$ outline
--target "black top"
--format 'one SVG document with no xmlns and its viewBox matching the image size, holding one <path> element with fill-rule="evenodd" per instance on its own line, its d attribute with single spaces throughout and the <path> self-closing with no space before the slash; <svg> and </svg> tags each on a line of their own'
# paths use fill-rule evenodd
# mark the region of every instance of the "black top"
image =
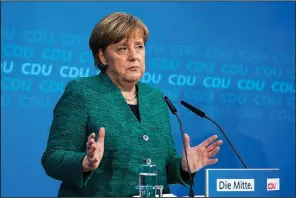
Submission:
<svg viewBox="0 0 296 198">
<path fill-rule="evenodd" d="M 140 117 L 138 105 L 133 105 L 129 104 L 129 106 L 132 111 L 138 120 L 140 122 L 141 122 Z"/>
</svg>

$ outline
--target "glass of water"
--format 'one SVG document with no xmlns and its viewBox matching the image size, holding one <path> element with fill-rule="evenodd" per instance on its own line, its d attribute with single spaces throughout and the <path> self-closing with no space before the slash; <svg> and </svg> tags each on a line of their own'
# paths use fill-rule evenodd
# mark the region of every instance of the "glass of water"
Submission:
<svg viewBox="0 0 296 198">
<path fill-rule="evenodd" d="M 153 187 L 151 186 L 138 186 L 135 188 L 139 190 L 140 197 L 163 197 L 163 187 L 162 185 L 158 185 Z"/>
<path fill-rule="evenodd" d="M 155 185 L 156 187 L 157 185 L 157 169 L 156 165 L 150 165 L 142 164 L 144 165 L 140 165 L 139 172 L 139 186 L 138 186 L 140 197 L 155 197 L 156 195 Z"/>
</svg>

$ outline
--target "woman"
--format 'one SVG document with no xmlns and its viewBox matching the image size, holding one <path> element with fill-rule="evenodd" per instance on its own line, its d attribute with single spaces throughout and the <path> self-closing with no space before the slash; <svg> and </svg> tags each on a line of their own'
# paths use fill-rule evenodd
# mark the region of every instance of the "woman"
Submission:
<svg viewBox="0 0 296 198">
<path fill-rule="evenodd" d="M 42 157 L 42 164 L 48 176 L 62 181 L 59 191 L 58 196 L 112 196 L 121 197 L 138 195 L 138 191 L 134 187 L 138 185 L 138 173 L 140 164 L 157 164 L 158 175 L 157 180 L 159 184 L 164 186 L 164 194 L 169 192 L 169 184 L 179 183 L 185 185 L 189 182 L 187 173 L 188 169 L 184 155 L 178 158 L 175 148 L 170 126 L 169 112 L 161 92 L 139 81 L 145 71 L 145 46 L 149 33 L 147 28 L 142 21 L 135 17 L 124 13 L 113 13 L 102 19 L 94 28 L 89 42 L 97 67 L 101 71 L 99 75 L 83 78 L 69 82 L 62 96 L 56 105 L 46 150 Z M 186 147 L 190 167 L 192 174 L 207 165 L 216 163 L 218 159 L 210 159 L 216 155 L 222 141 L 215 141 L 217 136 L 212 137 L 195 147 L 191 148 L 189 142 L 189 136 L 185 134 Z"/>
</svg>

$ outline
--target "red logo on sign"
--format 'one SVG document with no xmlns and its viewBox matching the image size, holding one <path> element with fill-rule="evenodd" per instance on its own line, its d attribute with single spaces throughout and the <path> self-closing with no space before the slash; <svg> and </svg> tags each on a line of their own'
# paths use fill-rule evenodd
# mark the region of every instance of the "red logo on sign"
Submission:
<svg viewBox="0 0 296 198">
<path fill-rule="evenodd" d="M 276 189 L 276 183 L 268 183 L 268 189 L 271 190 Z"/>
</svg>

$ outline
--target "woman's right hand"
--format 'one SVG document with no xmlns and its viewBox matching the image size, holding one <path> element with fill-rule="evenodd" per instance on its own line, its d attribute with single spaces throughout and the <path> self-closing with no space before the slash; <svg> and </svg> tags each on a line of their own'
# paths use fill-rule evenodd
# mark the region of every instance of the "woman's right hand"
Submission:
<svg viewBox="0 0 296 198">
<path fill-rule="evenodd" d="M 83 170 L 83 172 L 88 172 L 93 170 L 97 168 L 103 156 L 104 150 L 104 142 L 105 132 L 105 128 L 101 127 L 103 128 L 100 128 L 97 141 L 95 141 L 95 133 L 92 133 L 88 138 L 88 142 L 86 143 L 87 153 L 83 160 L 82 166 Z"/>
</svg>

